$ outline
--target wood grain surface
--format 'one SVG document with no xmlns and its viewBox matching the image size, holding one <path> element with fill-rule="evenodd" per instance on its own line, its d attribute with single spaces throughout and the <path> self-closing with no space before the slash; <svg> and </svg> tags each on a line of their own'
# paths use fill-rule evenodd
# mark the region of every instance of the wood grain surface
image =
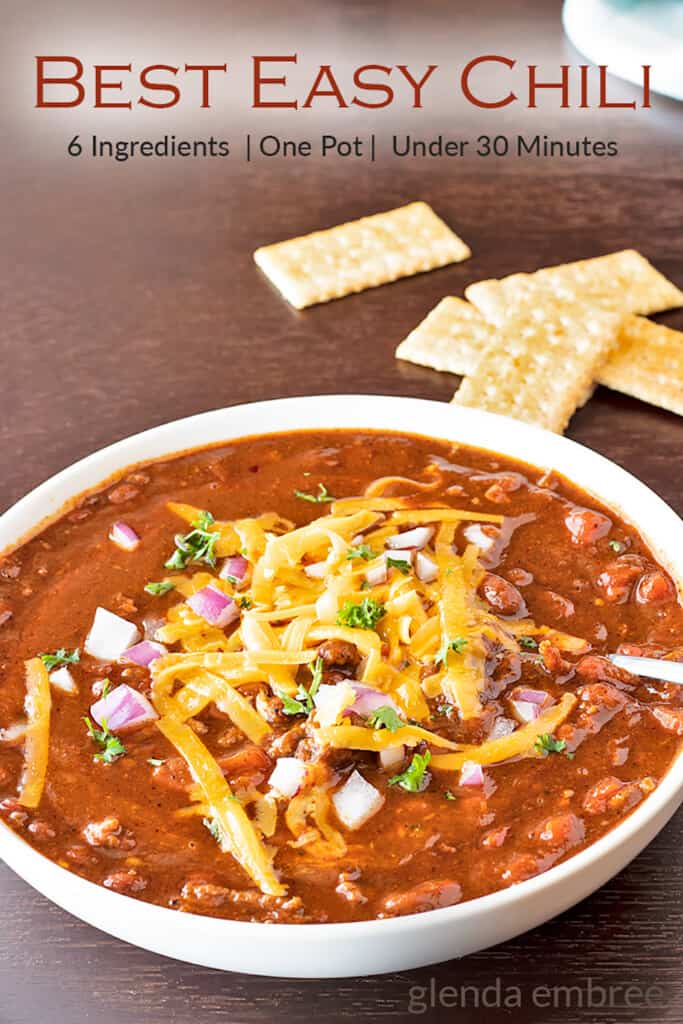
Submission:
<svg viewBox="0 0 683 1024">
<path fill-rule="evenodd" d="M 394 361 L 393 348 L 444 294 L 460 294 L 470 281 L 633 246 L 682 284 L 680 172 L 682 109 L 661 99 L 648 112 L 527 112 L 483 121 L 440 97 L 438 109 L 386 116 L 326 114 L 329 131 L 411 132 L 477 135 L 480 130 L 553 130 L 556 136 L 617 138 L 621 150 L 616 160 L 414 161 L 255 161 L 70 161 L 62 150 L 86 121 L 74 115 L 57 129 L 31 111 L 25 80 L 32 53 L 74 49 L 92 8 L 73 0 L 57 9 L 40 1 L 8 10 L 3 41 L 18 86 L 16 102 L 3 111 L 2 171 L 0 504 L 4 509 L 41 480 L 100 446 L 164 421 L 219 406 L 286 395 L 341 392 L 383 393 L 449 400 L 457 379 Z M 531 934 L 466 960 L 387 977 L 304 983 L 227 975 L 159 958 L 108 937 L 65 914 L 0 866 L 0 1023 L 166 1024 L 170 1022 L 284 1022 L 429 1019 L 442 1021 L 683 1022 L 683 817 L 679 814 L 628 869 L 584 903 Z M 92 17 L 92 55 L 100 44 L 110 60 L 127 56 L 119 42 L 137 28 L 158 60 L 172 43 L 185 59 L 203 57 L 202 39 L 269 53 L 298 39 L 312 60 L 323 61 L 322 40 L 350 54 L 386 56 L 387 62 L 452 54 L 542 50 L 548 64 L 578 60 L 561 36 L 557 0 L 527 0 L 521 3 L 368 2 L 198 4 L 167 3 L 162 25 L 158 5 L 122 0 L 106 14 L 102 6 Z M 474 249 L 470 262 L 299 313 L 288 307 L 251 262 L 254 247 L 420 198 L 428 201 Z M 600 388 L 573 420 L 568 435 L 628 468 L 683 513 L 683 420 Z M 542 984 L 571 986 L 553 1010 L 534 1005 L 534 988 Z M 325 130 L 325 117 L 280 122 L 301 138 Z M 101 133 L 131 138 L 133 123 L 120 118 L 99 123 Z M 249 128 L 249 112 L 241 111 L 221 131 L 236 135 Z M 215 130 L 219 114 L 191 129 L 196 138 Z M 145 130 L 155 137 L 175 126 L 157 117 Z M 602 1007 L 599 986 L 622 986 Z M 683 329 L 681 312 L 660 319 Z"/>
</svg>

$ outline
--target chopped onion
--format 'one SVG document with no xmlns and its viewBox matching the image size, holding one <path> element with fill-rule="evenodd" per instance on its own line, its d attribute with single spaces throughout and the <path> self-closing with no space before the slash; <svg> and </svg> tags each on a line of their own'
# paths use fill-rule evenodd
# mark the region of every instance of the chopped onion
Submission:
<svg viewBox="0 0 683 1024">
<path fill-rule="evenodd" d="M 393 770 L 405 759 L 405 748 L 402 744 L 398 746 L 387 748 L 380 751 L 378 756 L 380 765 L 384 770 Z"/>
<path fill-rule="evenodd" d="M 521 689 L 521 688 L 516 691 L 516 699 L 525 702 L 542 705 L 548 701 L 549 697 L 548 693 L 544 691 L 529 689 Z"/>
<path fill-rule="evenodd" d="M 65 665 L 49 673 L 49 677 L 50 683 L 58 689 L 65 693 L 71 694 L 75 694 L 78 689 L 72 674 Z"/>
<path fill-rule="evenodd" d="M 387 566 L 386 559 L 382 559 L 382 561 L 368 570 L 365 575 L 366 580 L 372 587 L 384 584 L 387 579 Z"/>
<path fill-rule="evenodd" d="M 483 786 L 485 779 L 483 769 L 480 763 L 470 761 L 465 761 L 462 766 L 459 781 L 459 786 Z"/>
<path fill-rule="evenodd" d="M 140 545 L 140 538 L 136 532 L 125 522 L 120 521 L 113 524 L 109 533 L 109 539 L 121 549 L 127 551 L 133 551 Z"/>
<path fill-rule="evenodd" d="M 409 548 L 419 550 L 425 547 L 429 542 L 434 533 L 434 527 L 420 526 L 388 538 L 385 543 L 386 547 L 393 549 Z"/>
<path fill-rule="evenodd" d="M 347 707 L 354 704 L 356 697 L 355 689 L 348 683 L 341 682 L 333 685 L 324 684 L 320 685 L 313 699 L 316 710 L 317 723 L 322 727 L 334 726 Z"/>
<path fill-rule="evenodd" d="M 339 608 L 339 605 L 337 593 L 332 589 L 326 589 L 316 601 L 316 615 L 320 623 L 325 624 L 330 624 L 335 622 Z"/>
<path fill-rule="evenodd" d="M 269 785 L 278 795 L 288 798 L 295 796 L 301 787 L 306 774 L 307 768 L 304 762 L 294 757 L 282 757 L 277 759 L 275 767 L 269 779 Z"/>
<path fill-rule="evenodd" d="M 24 740 L 28 727 L 27 723 L 16 723 L 0 730 L 0 742 L 12 745 L 21 743 Z"/>
<path fill-rule="evenodd" d="M 155 660 L 168 653 L 166 648 L 163 644 L 145 640 L 126 650 L 122 656 L 125 660 L 130 661 L 140 666 L 147 667 Z"/>
<path fill-rule="evenodd" d="M 361 684 L 351 683 L 352 688 L 355 693 L 355 701 L 345 712 L 347 715 L 352 712 L 366 718 L 369 715 L 379 707 L 389 706 L 398 713 L 400 709 L 398 705 L 391 696 L 384 692 Z"/>
<path fill-rule="evenodd" d="M 329 568 L 328 564 L 325 560 L 320 562 L 314 563 L 304 566 L 304 572 L 308 577 L 316 579 L 323 579 L 328 574 Z"/>
<path fill-rule="evenodd" d="M 502 738 L 511 734 L 516 728 L 516 724 L 508 718 L 501 717 L 497 718 L 489 734 L 488 739 L 491 740 Z"/>
<path fill-rule="evenodd" d="M 241 555 L 237 555 L 226 558 L 219 573 L 220 579 L 233 579 L 240 583 L 244 580 L 249 569 L 249 563 L 246 558 Z"/>
<path fill-rule="evenodd" d="M 164 616 L 158 615 L 151 615 L 143 618 L 142 623 L 144 639 L 150 640 L 154 640 L 158 630 L 165 626 L 166 620 Z"/>
<path fill-rule="evenodd" d="M 405 562 L 409 568 L 412 567 L 413 561 L 414 550 L 409 548 L 404 549 L 393 549 L 385 554 L 385 559 L 390 559 L 393 561 Z"/>
<path fill-rule="evenodd" d="M 539 704 L 528 701 L 516 700 L 511 702 L 512 709 L 520 721 L 526 723 L 534 721 L 538 718 L 542 710 Z"/>
<path fill-rule="evenodd" d="M 497 538 L 488 533 L 481 524 L 475 523 L 471 523 L 462 531 L 468 541 L 476 546 L 483 553 L 487 553 L 494 547 L 497 542 Z"/>
<path fill-rule="evenodd" d="M 110 691 L 103 697 L 90 707 L 90 714 L 100 727 L 106 728 L 113 733 L 118 733 L 133 729 L 157 719 L 158 715 L 145 696 L 126 684 L 122 684 Z"/>
<path fill-rule="evenodd" d="M 212 625 L 220 628 L 224 628 L 239 617 L 239 609 L 235 601 L 216 587 L 210 584 L 197 591 L 186 601 L 194 612 Z"/>
<path fill-rule="evenodd" d="M 134 645 L 140 638 L 140 633 L 135 624 L 128 621 L 102 607 L 97 607 L 92 626 L 84 644 L 85 651 L 92 656 L 103 661 L 117 661 L 123 652 Z"/>
<path fill-rule="evenodd" d="M 358 771 L 354 771 L 344 785 L 331 797 L 337 814 L 342 823 L 350 830 L 358 829 L 382 808 L 385 798 L 376 788 L 366 781 Z"/>
<path fill-rule="evenodd" d="M 431 583 L 437 578 L 439 570 L 437 563 L 427 556 L 418 551 L 416 555 L 415 566 L 417 576 L 422 582 Z"/>
</svg>

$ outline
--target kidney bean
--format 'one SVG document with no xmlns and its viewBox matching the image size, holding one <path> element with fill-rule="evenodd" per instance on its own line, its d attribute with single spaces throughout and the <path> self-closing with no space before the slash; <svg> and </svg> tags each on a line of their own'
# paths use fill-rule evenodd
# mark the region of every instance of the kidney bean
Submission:
<svg viewBox="0 0 683 1024">
<path fill-rule="evenodd" d="M 113 872 L 104 878 L 102 884 L 106 887 L 120 894 L 129 895 L 135 895 L 144 891 L 147 887 L 147 881 L 139 872 L 132 868 Z"/>
<path fill-rule="evenodd" d="M 341 669 L 353 674 L 360 661 L 360 654 L 355 644 L 347 641 L 336 639 L 330 639 L 323 642 L 317 650 L 326 668 L 332 668 Z"/>
<path fill-rule="evenodd" d="M 525 601 L 518 589 L 512 584 L 498 575 L 489 572 L 485 574 L 479 589 L 482 597 L 494 610 L 507 617 L 520 617 L 527 613 Z"/>
<path fill-rule="evenodd" d="M 612 521 L 605 515 L 586 508 L 574 507 L 564 518 L 564 522 L 574 544 L 581 546 L 593 545 L 600 539 L 608 534 L 612 527 Z"/>
<path fill-rule="evenodd" d="M 585 837 L 585 827 L 583 821 L 572 812 L 551 816 L 532 832 L 532 836 L 553 849 L 561 849 L 563 852 L 583 841 Z"/>
<path fill-rule="evenodd" d="M 440 880 L 438 881 L 426 881 L 406 891 L 390 893 L 382 902 L 382 906 L 385 916 L 401 916 L 419 913 L 435 909 L 451 906 L 459 902 L 462 896 L 461 886 L 453 880 Z"/>
<path fill-rule="evenodd" d="M 638 784 L 633 782 L 625 782 L 613 776 L 609 776 L 602 779 L 590 789 L 584 798 L 583 807 L 586 812 L 593 815 L 624 811 L 634 806 L 642 799 L 643 793 Z"/>
<path fill-rule="evenodd" d="M 664 729 L 679 736 L 683 736 L 683 708 L 676 708 L 663 705 L 660 705 L 650 708 L 652 714 Z"/>
<path fill-rule="evenodd" d="M 636 559 L 623 559 L 612 563 L 606 567 L 596 580 L 596 584 L 606 601 L 613 604 L 621 604 L 628 601 L 634 584 L 642 572 L 643 562 L 636 555 Z"/>
<path fill-rule="evenodd" d="M 660 605 L 669 603 L 675 599 L 675 589 L 670 580 L 660 570 L 645 575 L 641 578 L 636 588 L 636 601 L 641 604 Z"/>
</svg>

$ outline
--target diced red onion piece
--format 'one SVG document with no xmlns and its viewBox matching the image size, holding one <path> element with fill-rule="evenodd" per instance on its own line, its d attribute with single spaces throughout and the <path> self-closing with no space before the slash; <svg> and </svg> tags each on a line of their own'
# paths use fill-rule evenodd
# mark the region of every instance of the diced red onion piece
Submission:
<svg viewBox="0 0 683 1024">
<path fill-rule="evenodd" d="M 420 550 L 426 546 L 429 542 L 434 533 L 434 527 L 420 526 L 388 538 L 385 543 L 385 546 L 392 549 L 403 549 L 407 548 Z"/>
<path fill-rule="evenodd" d="M 278 795 L 288 798 L 295 796 L 301 787 L 307 771 L 306 763 L 294 757 L 282 757 L 277 759 L 274 769 L 269 779 L 269 785 Z"/>
<path fill-rule="evenodd" d="M 234 600 L 216 587 L 210 584 L 198 591 L 189 598 L 187 602 L 194 612 L 211 624 L 219 628 L 224 628 L 239 617 L 239 608 Z"/>
<path fill-rule="evenodd" d="M 102 607 L 97 607 L 91 629 L 85 641 L 84 646 L 85 652 L 102 661 L 117 661 L 123 652 L 134 645 L 140 638 L 140 634 L 135 624 L 128 621 Z"/>
<path fill-rule="evenodd" d="M 329 573 L 329 567 L 326 561 L 323 561 L 314 563 L 304 566 L 304 573 L 309 577 L 315 579 L 322 579 Z"/>
<path fill-rule="evenodd" d="M 487 553 L 494 547 L 497 542 L 496 536 L 492 536 L 478 523 L 471 523 L 462 531 L 468 542 L 479 548 L 482 553 Z"/>
<path fill-rule="evenodd" d="M 325 727 L 335 725 L 339 718 L 349 706 L 353 705 L 355 698 L 355 691 L 348 682 L 341 682 L 334 684 L 321 684 L 313 699 L 317 714 L 317 721 L 320 726 Z"/>
<path fill-rule="evenodd" d="M 147 667 L 155 660 L 168 653 L 166 647 L 162 644 L 144 640 L 142 642 L 126 650 L 122 656 L 125 660 L 130 661 L 140 666 Z"/>
<path fill-rule="evenodd" d="M 507 718 L 501 717 L 497 718 L 489 734 L 488 739 L 491 740 L 499 739 L 509 735 L 516 730 L 516 723 Z"/>
<path fill-rule="evenodd" d="M 71 672 L 65 665 L 49 673 L 49 679 L 51 684 L 64 693 L 73 694 L 77 693 L 77 686 Z"/>
<path fill-rule="evenodd" d="M 90 710 L 91 716 L 100 727 L 106 727 L 111 733 L 118 733 L 133 729 L 157 719 L 158 715 L 145 696 L 126 684 L 122 684 L 109 692 L 92 706 Z"/>
<path fill-rule="evenodd" d="M 144 639 L 150 640 L 154 640 L 158 630 L 165 626 L 166 620 L 162 615 L 151 615 L 143 618 L 142 623 Z"/>
<path fill-rule="evenodd" d="M 243 581 L 246 576 L 249 569 L 249 562 L 241 555 L 237 555 L 226 558 L 219 573 L 220 579 L 227 579 L 231 578 L 236 579 L 238 583 Z"/>
<path fill-rule="evenodd" d="M 385 770 L 392 770 L 398 766 L 405 758 L 405 748 L 402 744 L 397 746 L 384 749 L 379 752 L 379 762 L 381 767 Z"/>
<path fill-rule="evenodd" d="M 384 803 L 385 798 L 376 788 L 366 781 L 358 771 L 355 769 L 344 785 L 331 797 L 337 814 L 342 823 L 350 830 L 358 829 L 380 810 Z"/>
<path fill-rule="evenodd" d="M 462 766 L 459 782 L 459 786 L 483 786 L 485 779 L 483 769 L 480 763 L 470 761 L 465 761 Z"/>
<path fill-rule="evenodd" d="M 418 551 L 416 555 L 415 567 L 417 576 L 422 582 L 429 583 L 433 582 L 437 577 L 439 572 L 438 565 L 429 557 Z"/>
<path fill-rule="evenodd" d="M 387 579 L 387 568 L 386 559 L 383 559 L 382 562 L 371 568 L 366 572 L 365 577 L 366 581 L 372 586 L 378 586 L 384 584 Z"/>
<path fill-rule="evenodd" d="M 109 539 L 121 549 L 127 551 L 133 551 L 140 545 L 140 538 L 136 532 L 125 522 L 119 521 L 112 525 L 109 534 Z"/>
<path fill-rule="evenodd" d="M 516 698 L 521 701 L 541 705 L 545 704 L 548 700 L 549 696 L 547 692 L 533 689 L 519 689 L 516 693 Z"/>
<path fill-rule="evenodd" d="M 345 710 L 344 714 L 347 715 L 351 712 L 363 717 L 367 716 L 380 707 L 389 706 L 398 713 L 400 709 L 398 705 L 391 696 L 386 693 L 370 687 L 361 684 L 351 683 L 352 687 L 356 695 L 356 699 L 354 703 Z"/>
<path fill-rule="evenodd" d="M 515 714 L 519 720 L 525 723 L 535 721 L 541 713 L 541 708 L 539 704 L 520 700 L 511 701 L 511 705 Z"/>
</svg>

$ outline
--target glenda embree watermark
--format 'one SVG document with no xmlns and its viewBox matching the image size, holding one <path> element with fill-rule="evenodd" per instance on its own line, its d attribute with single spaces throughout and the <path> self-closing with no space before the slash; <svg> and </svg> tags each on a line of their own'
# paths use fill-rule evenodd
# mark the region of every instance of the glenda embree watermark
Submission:
<svg viewBox="0 0 683 1024">
<path fill-rule="evenodd" d="M 417 1016 L 435 1008 L 461 1010 L 467 1009 L 508 1011 L 528 1006 L 540 1009 L 564 1010 L 647 1009 L 663 1008 L 666 1004 L 665 993 L 660 985 L 635 983 L 611 984 L 589 977 L 571 984 L 541 984 L 526 988 L 505 983 L 499 976 L 487 984 L 440 985 L 433 977 L 427 986 L 412 985 L 408 992 L 408 1012 Z"/>
</svg>

